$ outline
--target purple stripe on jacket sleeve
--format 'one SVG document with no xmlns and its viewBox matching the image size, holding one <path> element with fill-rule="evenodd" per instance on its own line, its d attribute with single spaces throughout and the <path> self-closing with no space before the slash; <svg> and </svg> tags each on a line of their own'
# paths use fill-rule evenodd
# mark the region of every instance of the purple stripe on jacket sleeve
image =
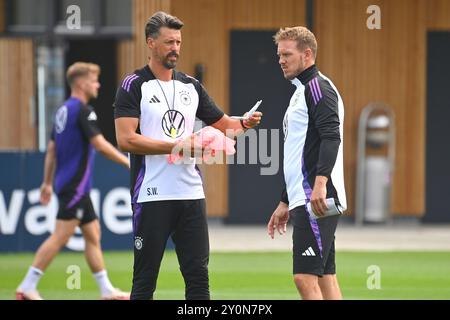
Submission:
<svg viewBox="0 0 450 320">
<path fill-rule="evenodd" d="M 313 99 L 314 104 L 316 105 L 318 103 L 318 99 L 314 86 L 313 81 L 310 81 L 309 84 L 310 89 Z"/>
<path fill-rule="evenodd" d="M 318 98 L 319 102 L 320 100 L 323 96 L 321 91 L 319 81 L 318 83 L 318 79 L 317 77 L 313 80 L 315 81 L 316 89 L 318 96 L 319 100 Z"/>
<path fill-rule="evenodd" d="M 128 88 L 129 83 L 134 79 L 137 77 L 137 76 L 133 74 L 134 75 L 129 76 L 126 81 L 123 85 L 123 88 L 127 91 L 129 91 Z"/>
<path fill-rule="evenodd" d="M 126 91 L 129 92 L 131 85 L 132 82 L 138 78 L 137 74 L 135 77 L 131 78 L 127 85 Z"/>
<path fill-rule="evenodd" d="M 131 82 L 135 79 L 139 77 L 138 76 L 134 74 L 127 76 L 124 80 L 122 84 L 122 88 L 128 92 L 130 87 Z"/>
<path fill-rule="evenodd" d="M 126 77 L 125 78 L 122 83 L 121 86 L 124 90 L 126 88 L 126 84 L 129 78 L 133 76 L 134 75 L 130 75 Z"/>
</svg>

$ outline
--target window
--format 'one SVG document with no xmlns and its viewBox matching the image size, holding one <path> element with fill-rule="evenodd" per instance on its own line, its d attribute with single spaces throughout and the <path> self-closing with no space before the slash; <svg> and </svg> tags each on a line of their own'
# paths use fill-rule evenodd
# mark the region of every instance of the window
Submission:
<svg viewBox="0 0 450 320">
<path fill-rule="evenodd" d="M 47 24 L 51 10 L 51 2 L 47 0 L 16 0 L 7 2 L 7 30 L 11 32 L 22 33 L 41 33 L 47 31 Z"/>
<path fill-rule="evenodd" d="M 105 11 L 101 11 L 104 13 L 103 19 L 103 23 L 104 27 L 108 28 L 127 29 L 131 29 L 131 15 L 132 5 L 131 0 L 105 0 Z"/>
<path fill-rule="evenodd" d="M 110 37 L 121 36 L 131 36 L 132 32 L 132 0 L 6 0 L 6 16 L 7 32 L 14 34 L 35 35 L 43 35 L 52 36 L 56 35 L 71 36 L 105 36 Z"/>
<path fill-rule="evenodd" d="M 91 35 L 95 33 L 95 26 L 97 21 L 96 16 L 98 1 L 86 0 L 61 0 L 56 3 L 57 9 L 57 24 L 54 29 L 55 34 L 64 34 L 81 35 L 79 34 Z M 67 24 L 69 19 L 73 20 L 78 20 L 79 24 L 77 28 L 69 28 Z M 77 11 L 70 10 L 70 6 L 76 6 Z M 79 17 L 74 18 L 75 14 Z"/>
</svg>

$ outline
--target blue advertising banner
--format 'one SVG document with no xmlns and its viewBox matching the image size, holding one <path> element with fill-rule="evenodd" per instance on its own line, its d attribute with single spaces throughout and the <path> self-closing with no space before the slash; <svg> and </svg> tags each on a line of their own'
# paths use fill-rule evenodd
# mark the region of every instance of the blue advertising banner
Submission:
<svg viewBox="0 0 450 320">
<path fill-rule="evenodd" d="M 57 198 L 54 194 L 48 206 L 42 206 L 39 201 L 43 172 L 44 154 L 39 152 L 2 152 L 0 156 L 0 252 L 35 251 L 39 246 L 49 235 L 54 228 L 58 205 Z M 93 188 L 91 196 L 96 213 L 99 217 L 102 229 L 102 249 L 133 250 L 132 221 L 129 187 L 129 173 L 125 168 L 106 159 L 97 153 L 95 162 Z M 79 251 L 84 249 L 84 240 L 78 227 L 76 233 L 65 246 L 71 250 Z"/>
</svg>

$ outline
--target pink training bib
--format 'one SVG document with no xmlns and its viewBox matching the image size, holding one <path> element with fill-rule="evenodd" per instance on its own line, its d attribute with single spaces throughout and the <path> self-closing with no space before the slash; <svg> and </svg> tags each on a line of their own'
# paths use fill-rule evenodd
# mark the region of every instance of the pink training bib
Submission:
<svg viewBox="0 0 450 320">
<path fill-rule="evenodd" d="M 232 155 L 236 152 L 234 148 L 236 141 L 225 136 L 221 131 L 210 126 L 206 126 L 199 131 L 195 133 L 194 138 L 194 143 L 197 145 L 201 145 L 203 148 L 208 147 L 208 152 L 204 152 L 202 159 L 206 161 L 209 157 L 214 156 L 216 151 L 224 151 L 226 155 Z M 169 154 L 168 157 L 168 161 L 171 165 L 182 158 L 182 156 L 178 154 Z"/>
</svg>

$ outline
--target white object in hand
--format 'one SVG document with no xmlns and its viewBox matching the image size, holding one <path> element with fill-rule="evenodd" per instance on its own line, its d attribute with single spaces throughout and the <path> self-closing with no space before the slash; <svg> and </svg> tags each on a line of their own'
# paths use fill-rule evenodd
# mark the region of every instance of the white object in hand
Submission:
<svg viewBox="0 0 450 320">
<path fill-rule="evenodd" d="M 342 210 L 340 206 L 335 204 L 335 202 L 334 198 L 327 198 L 326 201 L 328 209 L 327 210 L 323 216 L 317 216 L 312 209 L 311 204 L 309 201 L 307 204 L 307 210 L 311 218 L 316 219 L 335 215 L 339 215 L 342 214 Z"/>
<path fill-rule="evenodd" d="M 260 100 L 255 103 L 255 104 L 250 110 L 247 114 L 246 116 L 232 116 L 230 117 L 234 119 L 247 120 L 252 117 L 253 113 L 257 110 L 259 106 L 262 102 L 262 100 Z"/>
</svg>

